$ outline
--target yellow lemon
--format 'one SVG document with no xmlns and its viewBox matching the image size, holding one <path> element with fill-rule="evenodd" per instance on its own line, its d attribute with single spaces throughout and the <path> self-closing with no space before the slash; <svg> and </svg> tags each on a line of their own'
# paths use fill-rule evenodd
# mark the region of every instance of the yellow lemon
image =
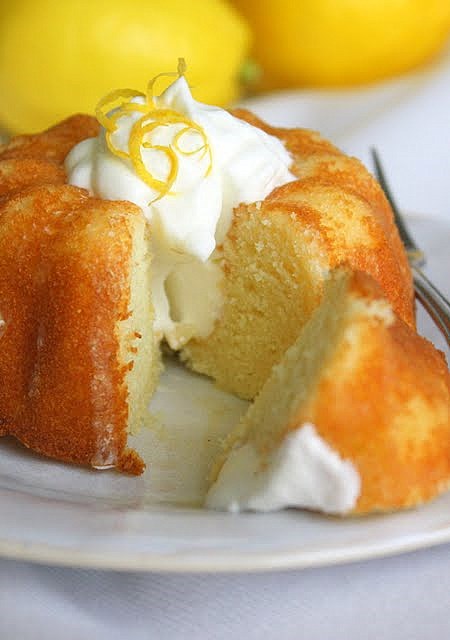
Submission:
<svg viewBox="0 0 450 640">
<path fill-rule="evenodd" d="M 432 57 L 443 45 L 450 30 L 450 0 L 235 0 L 235 5 L 248 19 L 254 31 L 255 46 L 254 53 L 263 70 L 263 88 L 278 88 L 298 86 L 339 86 L 366 83 L 397 74 L 414 67 Z"/>
<path fill-rule="evenodd" d="M 0 125 L 13 132 L 38 131 L 75 112 L 93 112 L 99 97 L 118 86 L 144 90 L 149 79 L 160 72 L 176 70 L 177 58 L 183 57 L 187 64 L 186 76 L 196 98 L 202 101 L 225 105 L 237 98 L 239 91 L 239 72 L 250 45 L 250 33 L 246 23 L 235 9 L 223 0 L 16 0 L 10 3 L 0 3 Z"/>
</svg>

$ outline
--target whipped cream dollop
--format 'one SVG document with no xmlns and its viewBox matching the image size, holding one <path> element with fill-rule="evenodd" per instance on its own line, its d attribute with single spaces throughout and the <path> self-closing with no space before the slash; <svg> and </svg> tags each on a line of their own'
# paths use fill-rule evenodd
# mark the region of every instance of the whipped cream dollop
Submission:
<svg viewBox="0 0 450 640">
<path fill-rule="evenodd" d="M 249 442 L 232 451 L 224 464 L 216 481 L 209 490 L 206 499 L 206 507 L 234 512 L 246 510 L 266 512 L 290 507 L 307 508 L 331 514 L 344 514 L 355 507 L 360 491 L 361 480 L 358 471 L 350 461 L 344 461 L 318 434 L 314 425 L 307 423 L 289 434 L 272 454 L 268 460 L 264 461 L 253 445 Z"/>
<path fill-rule="evenodd" d="M 89 190 L 91 194 L 104 199 L 127 200 L 140 206 L 151 225 L 154 258 L 152 295 L 155 308 L 155 329 L 159 337 L 165 337 L 171 347 L 178 348 L 193 336 L 208 336 L 220 311 L 221 301 L 220 284 L 221 278 L 220 255 L 217 251 L 230 227 L 234 208 L 241 203 L 252 203 L 263 199 L 276 187 L 296 179 L 288 170 L 293 159 L 278 139 L 233 116 L 225 110 L 194 101 L 184 75 L 180 75 L 161 95 L 153 97 L 153 107 L 157 110 L 168 110 L 181 116 L 179 122 L 175 116 L 160 122 L 156 119 L 143 138 L 139 153 L 145 170 L 152 178 L 151 184 L 141 178 L 129 156 L 133 127 L 142 116 L 142 111 L 128 110 L 116 119 L 110 142 L 119 153 L 112 153 L 104 128 L 96 138 L 84 140 L 72 149 L 65 162 L 69 183 Z M 153 186 L 170 181 L 175 162 L 176 175 L 169 191 L 163 194 Z M 129 101 L 136 105 L 145 105 L 145 97 L 136 96 Z M 152 124 L 152 111 L 148 112 L 146 122 Z M 186 127 L 186 119 L 195 125 Z"/>
</svg>

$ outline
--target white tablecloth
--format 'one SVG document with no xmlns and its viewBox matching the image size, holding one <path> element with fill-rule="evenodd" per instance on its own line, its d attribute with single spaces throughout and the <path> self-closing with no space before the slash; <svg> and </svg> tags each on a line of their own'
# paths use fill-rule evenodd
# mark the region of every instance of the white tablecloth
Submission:
<svg viewBox="0 0 450 640">
<path fill-rule="evenodd" d="M 402 556 L 337 567 L 299 571 L 233 576 L 173 576 L 102 572 L 41 567 L 7 561 L 2 562 L 0 572 L 0 637 L 4 640 L 80 640 L 86 638 L 94 640 L 389 640 L 444 640 L 450 637 L 450 545 Z"/>
<path fill-rule="evenodd" d="M 119 573 L 51 568 L 0 559 L 0 640 L 77 640 L 88 637 L 96 640 L 193 639 L 297 640 L 334 639 L 359 640 L 400 639 L 417 640 L 450 638 L 450 545 L 442 546 L 400 556 L 328 568 L 249 575 L 189 576 Z M 429 70 L 416 73 L 399 80 L 362 91 L 289 94 L 274 97 L 254 107 L 263 115 L 278 124 L 307 126 L 321 130 L 347 151 L 367 160 L 369 146 L 377 145 L 400 204 L 406 210 L 450 218 L 450 53 Z"/>
</svg>

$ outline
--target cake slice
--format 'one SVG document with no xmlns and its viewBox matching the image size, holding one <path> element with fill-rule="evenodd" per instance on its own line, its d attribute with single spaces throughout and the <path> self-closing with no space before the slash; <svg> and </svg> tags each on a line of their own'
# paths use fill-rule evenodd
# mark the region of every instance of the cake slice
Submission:
<svg viewBox="0 0 450 640">
<path fill-rule="evenodd" d="M 1 318 L 0 399 L 0 435 L 12 435 L 35 451 L 60 460 L 96 467 L 114 467 L 135 474 L 143 472 L 144 464 L 137 453 L 127 448 L 127 435 L 138 428 L 155 385 L 159 360 L 152 336 L 152 312 L 150 296 L 150 261 L 148 229 L 140 209 L 128 202 L 109 202 L 90 198 L 84 190 L 64 185 L 42 185 L 12 195 L 0 204 L 0 314 Z"/>
<path fill-rule="evenodd" d="M 396 315 L 377 283 L 366 274 L 341 268 L 334 271 L 326 285 L 323 301 L 294 343 L 275 367 L 255 401 L 227 441 L 224 452 L 216 462 L 206 503 L 209 507 L 231 510 L 271 510 L 287 507 L 304 507 L 337 514 L 393 510 L 417 505 L 436 496 L 450 486 L 449 374 L 443 355 Z"/>
</svg>

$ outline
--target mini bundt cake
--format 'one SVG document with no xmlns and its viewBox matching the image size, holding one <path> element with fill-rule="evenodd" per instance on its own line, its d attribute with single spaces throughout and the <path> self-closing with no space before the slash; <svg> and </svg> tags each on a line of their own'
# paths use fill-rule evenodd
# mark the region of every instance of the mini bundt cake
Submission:
<svg viewBox="0 0 450 640">
<path fill-rule="evenodd" d="M 295 339 L 299 331 L 321 300 L 324 280 L 332 268 L 345 261 L 354 269 L 360 269 L 372 275 L 379 283 L 395 311 L 410 326 L 414 326 L 413 292 L 411 274 L 393 219 L 390 207 L 379 186 L 359 161 L 346 156 L 313 131 L 271 129 L 246 111 L 240 110 L 235 114 L 282 140 L 294 159 L 291 171 L 300 178 L 276 189 L 262 202 L 240 206 L 235 210 L 232 224 L 223 244 L 223 307 L 212 333 L 205 338 L 194 338 L 182 349 L 181 356 L 191 368 L 214 378 L 219 387 L 251 400 L 261 388 L 273 366 Z"/>
<path fill-rule="evenodd" d="M 58 459 L 98 467 L 115 467 L 131 473 L 141 473 L 145 465 L 137 453 L 127 448 L 127 434 L 138 428 L 156 383 L 159 359 L 152 336 L 152 312 L 149 289 L 150 268 L 149 231 L 140 209 L 129 202 L 109 202 L 91 198 L 85 190 L 62 184 L 63 169 L 60 165 L 70 145 L 95 130 L 89 118 L 80 120 L 89 124 L 81 133 L 79 119 L 74 118 L 39 136 L 20 138 L 20 145 L 15 139 L 0 155 L 0 325 L 1 346 L 0 369 L 0 435 L 12 435 L 33 450 Z M 38 148 L 48 160 L 33 158 Z"/>
<path fill-rule="evenodd" d="M 444 356 L 396 315 L 378 284 L 368 274 L 339 267 L 326 284 L 323 300 L 297 339 L 275 367 L 253 404 L 226 441 L 224 450 L 214 467 L 206 503 L 210 507 L 237 511 L 246 509 L 266 511 L 287 507 L 304 507 L 337 514 L 395 510 L 417 505 L 436 496 L 450 486 L 450 380 Z"/>
<path fill-rule="evenodd" d="M 0 152 L 0 435 L 12 435 L 34 450 L 61 460 L 139 474 L 145 463 L 127 447 L 127 435 L 138 428 L 157 382 L 160 365 L 159 344 L 165 340 L 194 371 L 211 376 L 221 388 L 256 402 L 229 441 L 228 457 L 209 493 L 208 504 L 219 508 L 260 508 L 252 488 L 260 476 L 260 464 L 275 472 L 287 455 L 293 464 L 287 476 L 296 478 L 304 467 L 316 486 L 314 496 L 303 505 L 340 513 L 401 508 L 433 497 L 449 483 L 448 373 L 440 355 L 415 333 L 412 278 L 389 206 L 378 184 L 357 160 L 347 157 L 313 131 L 272 129 L 243 109 L 228 113 L 193 100 L 180 61 L 177 79 L 159 96 L 153 96 L 153 80 L 145 93 L 117 90 L 100 101 L 96 117 L 74 116 L 39 135 L 14 137 Z M 238 455 L 242 485 L 238 496 L 230 494 L 227 477 L 232 484 Z M 290 441 L 298 432 L 303 459 L 291 455 Z M 250 449 L 253 463 L 239 454 Z M 337 480 L 331 490 L 328 475 Z"/>
</svg>

